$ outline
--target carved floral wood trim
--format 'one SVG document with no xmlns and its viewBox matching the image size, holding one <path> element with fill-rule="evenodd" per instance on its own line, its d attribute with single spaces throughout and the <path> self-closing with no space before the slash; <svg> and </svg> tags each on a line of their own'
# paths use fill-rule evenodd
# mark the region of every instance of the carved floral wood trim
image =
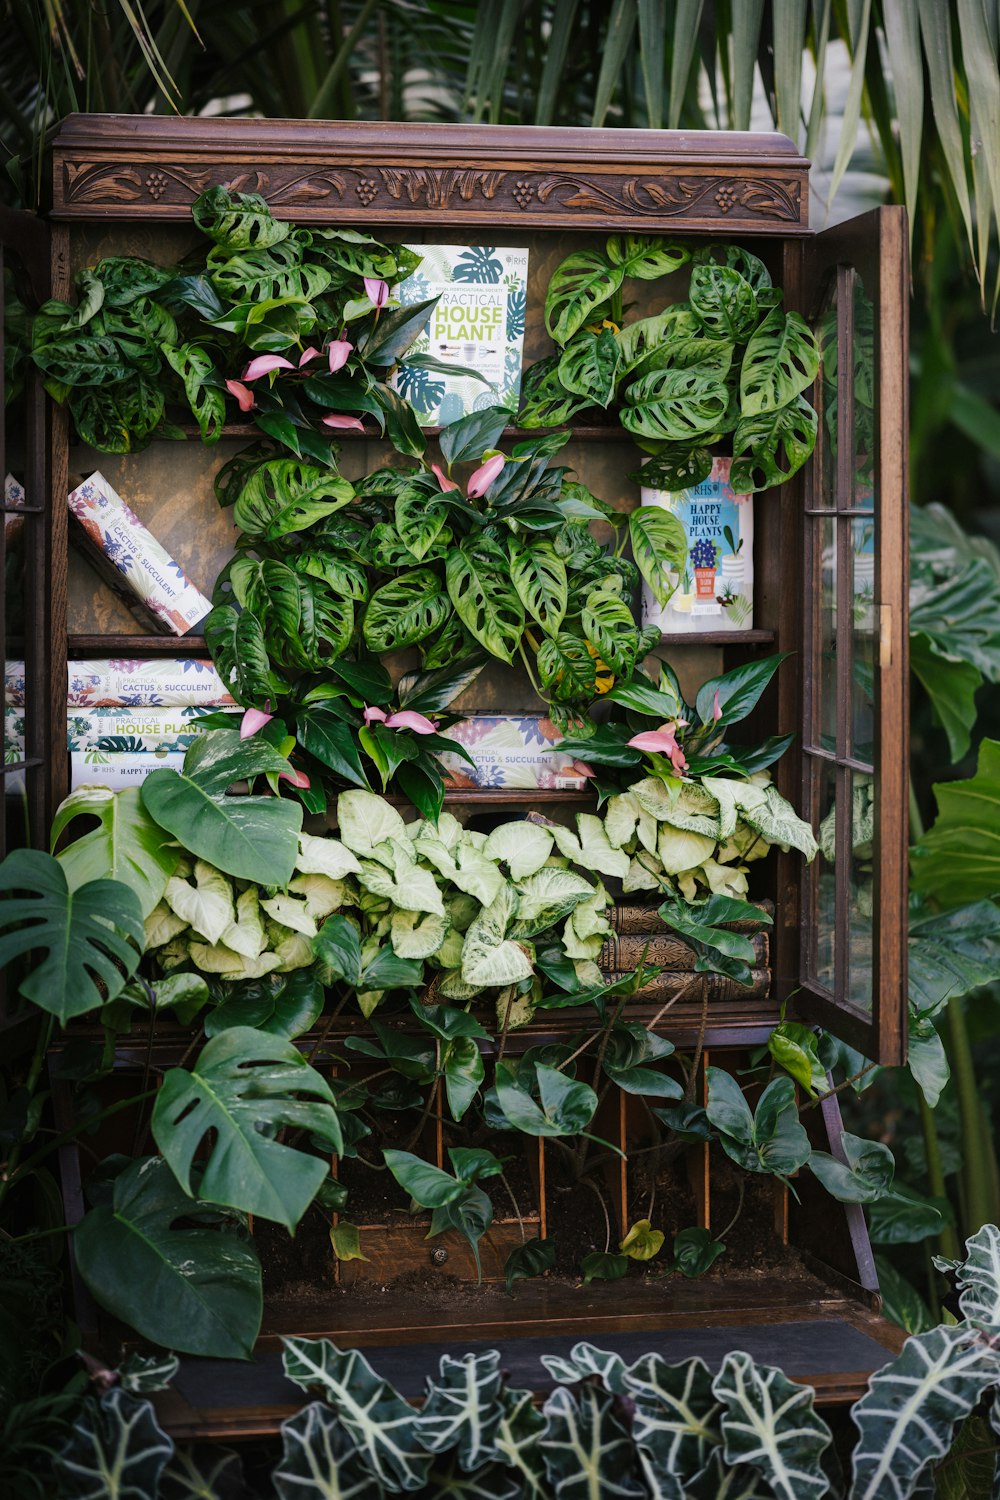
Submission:
<svg viewBox="0 0 1000 1500">
<path fill-rule="evenodd" d="M 263 194 L 275 208 L 304 221 L 330 219 L 354 223 L 425 221 L 428 211 L 446 213 L 452 224 L 531 224 L 537 227 L 614 227 L 629 220 L 656 227 L 798 234 L 807 232 L 806 163 L 782 137 L 613 131 L 547 131 L 494 127 L 315 126 L 300 122 L 227 122 L 75 116 L 63 126 L 55 145 L 55 218 L 184 218 L 197 195 L 213 184 Z"/>
<path fill-rule="evenodd" d="M 680 174 L 600 175 L 464 168 L 362 167 L 309 170 L 228 170 L 225 165 L 195 170 L 167 164 L 125 166 L 67 161 L 63 163 L 62 217 L 79 215 L 82 211 L 113 208 L 124 216 L 189 206 L 204 189 L 217 182 L 232 190 L 261 193 L 275 209 L 294 209 L 297 218 L 325 217 L 334 206 L 340 219 L 368 221 L 371 210 L 388 220 L 444 209 L 460 219 L 465 205 L 479 221 L 515 216 L 546 224 L 570 218 L 597 224 L 618 219 L 672 220 L 681 218 L 786 230 L 798 226 L 802 210 L 802 183 L 796 178 Z"/>
</svg>

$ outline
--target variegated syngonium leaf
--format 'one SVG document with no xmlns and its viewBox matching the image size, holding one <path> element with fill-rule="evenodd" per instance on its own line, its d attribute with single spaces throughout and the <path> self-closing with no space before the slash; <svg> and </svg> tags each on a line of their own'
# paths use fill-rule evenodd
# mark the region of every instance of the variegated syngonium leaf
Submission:
<svg viewBox="0 0 1000 1500">
<path fill-rule="evenodd" d="M 562 1384 L 571 1385 L 592 1376 L 597 1377 L 605 1389 L 616 1394 L 622 1394 L 625 1389 L 624 1379 L 625 1367 L 623 1359 L 618 1354 L 602 1350 L 586 1342 L 580 1342 L 573 1346 L 568 1358 L 542 1355 L 541 1362 L 552 1377 Z"/>
<path fill-rule="evenodd" d="M 726 1463 L 749 1465 L 761 1472 L 780 1500 L 819 1500 L 829 1492 L 829 1482 L 822 1468 L 822 1455 L 833 1439 L 829 1428 L 814 1410 L 815 1394 L 811 1387 L 795 1384 L 774 1367 L 756 1365 L 749 1355 L 741 1351 L 729 1352 L 712 1384 L 712 1391 L 723 1405 L 721 1425 Z"/>
<path fill-rule="evenodd" d="M 1000 1383 L 1000 1353 L 980 1330 L 961 1325 L 939 1327 L 908 1339 L 899 1356 L 873 1375 L 866 1393 L 851 1411 L 860 1435 L 853 1453 L 853 1482 L 850 1500 L 900 1500 L 911 1495 L 925 1470 L 949 1451 L 957 1425 L 973 1410 L 984 1392 Z"/>
<path fill-rule="evenodd" d="M 458 1360 L 447 1355 L 441 1356 L 438 1379 L 429 1379 L 427 1397 L 417 1419 L 417 1438 L 430 1453 L 441 1454 L 455 1449 L 461 1469 L 468 1473 L 496 1458 L 494 1439 L 502 1414 L 499 1399 L 502 1381 L 499 1351 L 489 1350 L 479 1354 L 468 1353 Z"/>
<path fill-rule="evenodd" d="M 967 1259 L 954 1271 L 960 1291 L 959 1305 L 964 1318 L 971 1324 L 990 1333 L 1000 1333 L 1000 1229 L 989 1223 L 966 1241 Z"/>
<path fill-rule="evenodd" d="M 150 1402 L 134 1398 L 116 1386 L 102 1394 L 99 1400 L 88 1398 L 64 1448 L 52 1460 L 59 1483 L 58 1494 L 72 1495 L 75 1500 L 136 1500 L 157 1495 L 160 1476 L 175 1447 L 172 1440 L 159 1428 Z"/>
<path fill-rule="evenodd" d="M 713 1449 L 722 1442 L 719 1420 L 722 1407 L 712 1390 L 712 1376 L 705 1362 L 696 1356 L 673 1366 L 656 1353 L 648 1353 L 624 1370 L 624 1389 L 635 1405 L 632 1433 L 645 1477 L 656 1500 L 685 1500 L 687 1482 L 706 1467 Z"/>
<path fill-rule="evenodd" d="M 391 1492 L 417 1490 L 426 1483 L 431 1457 L 421 1449 L 417 1428 L 417 1414 L 371 1366 L 359 1350 L 340 1351 L 330 1340 L 287 1337 L 282 1340 L 284 1346 L 283 1361 L 285 1376 L 306 1391 L 320 1388 L 351 1436 L 373 1477 L 372 1492 L 376 1482 Z"/>
<path fill-rule="evenodd" d="M 552 1392 L 542 1409 L 546 1424 L 540 1445 L 551 1490 L 559 1500 L 590 1500 L 597 1495 L 606 1500 L 622 1497 L 626 1500 L 638 1500 L 645 1495 L 645 1488 L 636 1472 L 635 1449 L 621 1416 L 618 1398 L 587 1382 L 573 1390 L 561 1385 Z"/>
<path fill-rule="evenodd" d="M 338 1412 L 320 1402 L 311 1402 L 281 1426 L 283 1456 L 272 1477 L 278 1500 L 307 1500 L 314 1495 L 319 1500 L 382 1500 L 387 1491 L 366 1461 L 364 1453 Z"/>
</svg>

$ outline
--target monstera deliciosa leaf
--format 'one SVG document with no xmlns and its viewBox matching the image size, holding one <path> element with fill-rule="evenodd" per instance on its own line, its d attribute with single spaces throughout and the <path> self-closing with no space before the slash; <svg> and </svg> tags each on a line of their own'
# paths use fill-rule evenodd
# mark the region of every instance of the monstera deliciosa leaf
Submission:
<svg viewBox="0 0 1000 1500">
<path fill-rule="evenodd" d="M 64 1023 L 115 998 L 135 971 L 141 955 L 144 937 L 142 911 L 138 894 L 118 880 L 95 880 L 71 891 L 64 870 L 55 858 L 36 850 L 18 850 L 7 856 L 0 870 L 0 969 L 23 955 L 38 951 L 45 956 L 19 983 L 19 993 Z"/>
<path fill-rule="evenodd" d="M 157 905 L 181 855 L 173 840 L 146 812 L 137 787 L 116 792 L 104 787 L 86 786 L 76 790 L 60 804 L 51 828 L 50 845 L 54 850 L 64 830 L 76 817 L 96 818 L 98 826 L 71 841 L 57 856 L 72 891 L 93 880 L 108 879 L 126 883 L 139 897 L 143 917 L 147 918 Z"/>
<path fill-rule="evenodd" d="M 162 1157 L 148 1157 L 129 1163 L 115 1180 L 111 1200 L 92 1209 L 74 1231 L 74 1252 L 82 1276 L 97 1302 L 149 1340 L 181 1352 L 217 1358 L 250 1358 L 262 1313 L 261 1271 L 252 1242 L 240 1232 L 218 1226 L 219 1211 L 186 1194 Z"/>
<path fill-rule="evenodd" d="M 176 1067 L 166 1073 L 156 1099 L 152 1120 L 153 1134 L 161 1151 L 185 1189 L 192 1192 L 195 1161 L 204 1164 L 198 1190 L 204 1199 L 272 1219 L 293 1231 L 330 1171 L 325 1161 L 275 1139 L 281 1127 L 304 1130 L 326 1142 L 331 1152 L 340 1153 L 343 1142 L 332 1091 L 324 1079 L 308 1065 L 291 1041 L 237 1025 L 221 1032 L 206 1045 L 190 1071 Z M 202 1152 L 210 1131 L 214 1136 L 206 1157 Z"/>
</svg>

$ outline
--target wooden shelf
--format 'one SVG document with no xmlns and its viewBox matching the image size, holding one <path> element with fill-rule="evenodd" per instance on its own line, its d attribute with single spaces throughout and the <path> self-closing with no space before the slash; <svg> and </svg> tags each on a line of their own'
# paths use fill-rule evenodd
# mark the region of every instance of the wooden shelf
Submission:
<svg viewBox="0 0 1000 1500">
<path fill-rule="evenodd" d="M 708 631 L 661 635 L 661 646 L 706 645 L 716 645 L 765 644 L 774 642 L 776 633 L 772 630 L 753 629 L 742 631 Z"/>
<path fill-rule="evenodd" d="M 71 634 L 68 638 L 68 650 L 71 657 L 128 657 L 136 653 L 139 657 L 158 654 L 183 655 L 201 654 L 207 650 L 204 636 L 189 634 L 181 637 L 155 634 L 118 634 Z"/>
<path fill-rule="evenodd" d="M 550 428 L 526 428 L 511 426 L 503 428 L 503 437 L 518 442 L 559 432 L 569 432 L 572 440 L 625 442 L 634 443 L 634 437 L 619 425 L 610 423 Z M 224 439 L 261 439 L 267 435 L 254 422 L 226 422 L 220 435 Z M 377 426 L 372 425 L 364 430 L 339 430 L 332 434 L 334 442 L 348 441 L 389 441 L 378 432 Z M 200 439 L 200 432 L 196 423 L 180 422 L 176 424 L 186 438 Z M 436 441 L 442 430 L 439 426 L 422 429 L 429 440 Z M 160 439 L 164 441 L 176 441 L 176 439 Z"/>
</svg>

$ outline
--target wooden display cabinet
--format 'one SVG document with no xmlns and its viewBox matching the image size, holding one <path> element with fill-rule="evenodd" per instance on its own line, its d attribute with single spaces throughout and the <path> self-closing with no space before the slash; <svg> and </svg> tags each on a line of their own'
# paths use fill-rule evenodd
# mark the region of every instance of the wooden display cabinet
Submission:
<svg viewBox="0 0 1000 1500">
<path fill-rule="evenodd" d="M 782 1012 L 823 1026 L 871 1058 L 890 1065 L 904 1058 L 906 1019 L 907 673 L 907 233 L 903 210 L 884 208 L 823 233 L 808 228 L 807 162 L 779 135 L 72 116 L 56 135 L 51 216 L 51 295 L 67 297 L 75 270 L 113 252 L 170 260 L 195 241 L 191 203 L 211 184 L 263 194 L 276 214 L 307 224 L 356 225 L 391 240 L 528 244 L 530 272 L 525 364 L 547 351 L 541 309 L 549 274 L 566 254 L 621 231 L 744 243 L 765 261 L 786 302 L 821 329 L 825 366 L 812 397 L 821 417 L 815 457 L 787 484 L 756 502 L 754 631 L 686 635 L 661 648 L 689 686 L 755 653 L 790 652 L 749 729 L 797 737 L 775 771 L 779 789 L 815 827 L 835 828 L 832 860 L 773 853 L 755 895 L 773 904 L 769 994 L 749 1002 L 727 993 L 678 1000 L 660 1024 L 674 1042 L 734 1068 L 766 1038 Z M 670 1357 L 742 1346 L 815 1383 L 826 1400 L 854 1396 L 900 1335 L 877 1318 L 877 1283 L 861 1210 L 833 1204 L 809 1180 L 796 1203 L 777 1186 L 764 1207 L 778 1244 L 799 1247 L 797 1267 L 678 1285 L 677 1277 L 578 1288 L 547 1281 L 520 1285 L 513 1300 L 496 1288 L 471 1301 L 447 1293 L 423 1310 L 389 1289 L 377 1295 L 352 1276 L 325 1298 L 271 1302 L 256 1364 L 227 1367 L 223 1382 L 214 1362 L 188 1361 L 163 1409 L 177 1432 L 268 1431 L 297 1398 L 280 1377 L 276 1337 L 283 1331 L 326 1333 L 342 1344 L 377 1345 L 379 1368 L 415 1393 L 440 1349 L 499 1342 L 516 1377 L 544 1384 L 537 1356 L 587 1336 L 634 1354 L 654 1346 Z M 212 474 L 257 429 L 231 425 L 218 445 L 156 443 L 143 455 L 118 459 L 70 451 L 64 414 L 53 413 L 48 448 L 27 469 L 47 511 L 45 593 L 40 618 L 50 620 L 45 759 L 50 812 L 66 780 L 59 695 L 69 657 L 197 651 L 204 643 L 147 636 L 67 548 L 64 500 L 72 473 L 99 467 L 206 592 L 232 548 L 233 528 L 212 497 Z M 639 498 L 625 477 L 638 455 L 619 427 L 580 426 L 563 455 L 593 490 L 624 509 Z M 463 708 L 530 710 L 534 702 L 519 674 L 497 666 L 459 701 Z M 689 1150 L 685 1170 L 700 1224 L 722 1227 L 725 1190 L 702 1147 Z M 160 1029 L 120 1047 L 121 1075 L 164 1068 L 184 1053 L 184 1038 Z M 545 812 L 587 804 L 572 794 L 501 794 L 461 793 L 473 815 L 544 801 Z M 341 465 L 348 478 L 368 471 L 386 450 L 368 437 L 346 433 Z M 544 1230 L 553 1202 L 542 1145 L 530 1172 L 533 1220 Z M 852 845 L 855 809 L 862 801 L 872 824 L 870 870 L 859 872 Z M 808 1116 L 838 1152 L 839 1106 L 832 1097 Z M 610 1127 L 627 1149 L 639 1126 L 626 1104 Z M 609 1185 L 620 1221 L 628 1214 L 628 1167 Z M 79 1211 L 79 1167 L 65 1160 L 69 1213 Z M 660 1006 L 639 1006 L 634 1018 L 652 1020 Z M 541 1028 L 554 1037 L 572 1026 L 559 1020 Z"/>
</svg>

